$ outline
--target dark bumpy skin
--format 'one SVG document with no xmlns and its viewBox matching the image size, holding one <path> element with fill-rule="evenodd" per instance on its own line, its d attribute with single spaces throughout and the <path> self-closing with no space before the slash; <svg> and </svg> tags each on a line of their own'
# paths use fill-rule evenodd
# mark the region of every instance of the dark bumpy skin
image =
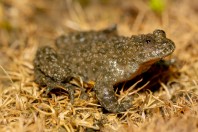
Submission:
<svg viewBox="0 0 198 132">
<path fill-rule="evenodd" d="M 175 47 L 174 43 L 170 39 L 166 38 L 166 33 L 162 30 L 155 30 L 152 34 L 140 35 L 133 36 L 129 37 L 118 36 L 116 31 L 116 27 L 111 27 L 104 30 L 98 31 L 93 31 L 72 33 L 68 35 L 59 37 L 56 41 L 56 48 L 54 49 L 50 47 L 43 47 L 38 50 L 36 57 L 34 61 L 35 71 L 35 79 L 38 84 L 42 85 L 46 85 L 52 89 L 53 88 L 59 86 L 63 87 L 70 93 L 70 97 L 73 101 L 73 89 L 70 83 L 70 79 L 80 76 L 86 82 L 90 81 L 90 80 L 95 82 L 95 86 L 94 89 L 96 93 L 97 98 L 102 106 L 107 110 L 111 112 L 120 112 L 124 111 L 132 106 L 130 99 L 127 101 L 122 101 L 118 104 L 118 99 L 115 95 L 113 86 L 117 83 L 129 80 L 145 71 L 149 69 L 152 64 L 169 55 L 174 51 Z"/>
</svg>

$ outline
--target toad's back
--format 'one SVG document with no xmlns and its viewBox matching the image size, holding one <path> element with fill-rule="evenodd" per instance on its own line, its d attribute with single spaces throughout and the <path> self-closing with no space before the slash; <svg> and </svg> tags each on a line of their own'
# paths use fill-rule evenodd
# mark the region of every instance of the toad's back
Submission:
<svg viewBox="0 0 198 132">
<path fill-rule="evenodd" d="M 124 37 L 117 37 L 116 35 L 112 35 L 107 38 L 102 38 L 95 36 L 91 36 L 94 38 L 88 40 L 83 37 L 86 37 L 86 32 L 85 34 L 81 33 L 82 37 L 77 36 L 80 34 L 73 35 L 78 39 L 76 39 L 72 41 L 68 41 L 68 43 L 65 43 L 65 47 L 62 47 L 59 51 L 59 55 L 61 59 L 60 63 L 66 66 L 65 68 L 67 69 L 73 74 L 79 75 L 87 79 L 95 81 L 98 76 L 104 73 L 106 74 L 109 72 L 115 73 L 109 78 L 114 79 L 115 79 L 119 78 L 120 74 L 123 74 L 124 70 L 124 69 L 128 65 L 132 65 L 128 63 L 134 63 L 136 62 L 132 59 L 135 57 L 131 56 L 131 55 L 130 51 L 134 53 L 135 56 L 134 48 L 132 49 L 131 50 L 128 44 L 131 41 L 130 38 Z M 59 41 L 61 40 L 56 40 Z M 128 56 L 130 55 L 131 57 Z"/>
</svg>

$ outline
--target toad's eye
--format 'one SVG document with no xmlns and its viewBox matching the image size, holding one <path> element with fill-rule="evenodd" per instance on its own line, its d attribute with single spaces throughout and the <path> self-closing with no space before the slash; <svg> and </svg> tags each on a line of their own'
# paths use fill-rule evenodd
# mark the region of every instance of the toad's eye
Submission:
<svg viewBox="0 0 198 132">
<path fill-rule="evenodd" d="M 147 39 L 145 40 L 147 44 L 151 43 L 151 40 L 149 39 Z"/>
</svg>

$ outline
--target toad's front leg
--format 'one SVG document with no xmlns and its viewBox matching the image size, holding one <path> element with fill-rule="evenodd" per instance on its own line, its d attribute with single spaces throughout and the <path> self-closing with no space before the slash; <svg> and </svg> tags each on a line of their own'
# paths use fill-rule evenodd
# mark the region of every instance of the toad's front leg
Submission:
<svg viewBox="0 0 198 132">
<path fill-rule="evenodd" d="M 124 100 L 119 103 L 118 100 L 118 99 L 115 94 L 115 92 L 113 86 L 110 82 L 102 81 L 98 81 L 100 82 L 97 82 L 95 87 L 94 89 L 96 93 L 96 96 L 100 103 L 104 108 L 110 112 L 118 113 L 121 112 L 125 111 L 131 107 L 132 106 L 131 101 L 131 99 L 127 100 Z"/>
</svg>

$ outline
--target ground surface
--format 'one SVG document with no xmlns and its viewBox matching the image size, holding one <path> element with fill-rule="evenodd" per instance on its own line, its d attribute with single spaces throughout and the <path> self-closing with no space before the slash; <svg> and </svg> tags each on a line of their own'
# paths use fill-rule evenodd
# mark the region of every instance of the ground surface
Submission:
<svg viewBox="0 0 198 132">
<path fill-rule="evenodd" d="M 123 2 L 107 0 L 99 1 L 88 1 L 56 0 L 52 1 L 28 0 L 4 0 L 0 2 L 0 131 L 72 131 L 100 130 L 103 131 L 173 131 L 198 131 L 198 117 L 197 113 L 198 109 L 198 42 L 198 5 L 196 0 L 189 1 L 187 0 L 172 0 L 166 2 L 166 5 L 161 12 L 156 11 L 146 0 L 127 0 Z M 172 39 L 176 45 L 176 51 L 167 59 L 171 59 L 175 62 L 170 66 L 168 80 L 164 82 L 156 80 L 161 84 L 159 88 L 153 92 L 146 90 L 140 93 L 134 92 L 135 99 L 133 100 L 134 107 L 122 114 L 104 113 L 97 102 L 94 95 L 93 91 L 89 91 L 90 96 L 90 100 L 86 101 L 79 99 L 79 91 L 76 91 L 76 98 L 74 104 L 70 104 L 66 93 L 60 94 L 55 94 L 51 93 L 51 97 L 43 97 L 44 88 L 40 88 L 34 82 L 33 61 L 37 48 L 42 45 L 48 45 L 52 44 L 55 38 L 60 35 L 68 32 L 95 29 L 95 30 L 103 28 L 116 23 L 118 27 L 119 34 L 127 36 L 134 34 L 152 32 L 155 28 L 160 28 L 166 31 L 168 37 Z"/>
</svg>

